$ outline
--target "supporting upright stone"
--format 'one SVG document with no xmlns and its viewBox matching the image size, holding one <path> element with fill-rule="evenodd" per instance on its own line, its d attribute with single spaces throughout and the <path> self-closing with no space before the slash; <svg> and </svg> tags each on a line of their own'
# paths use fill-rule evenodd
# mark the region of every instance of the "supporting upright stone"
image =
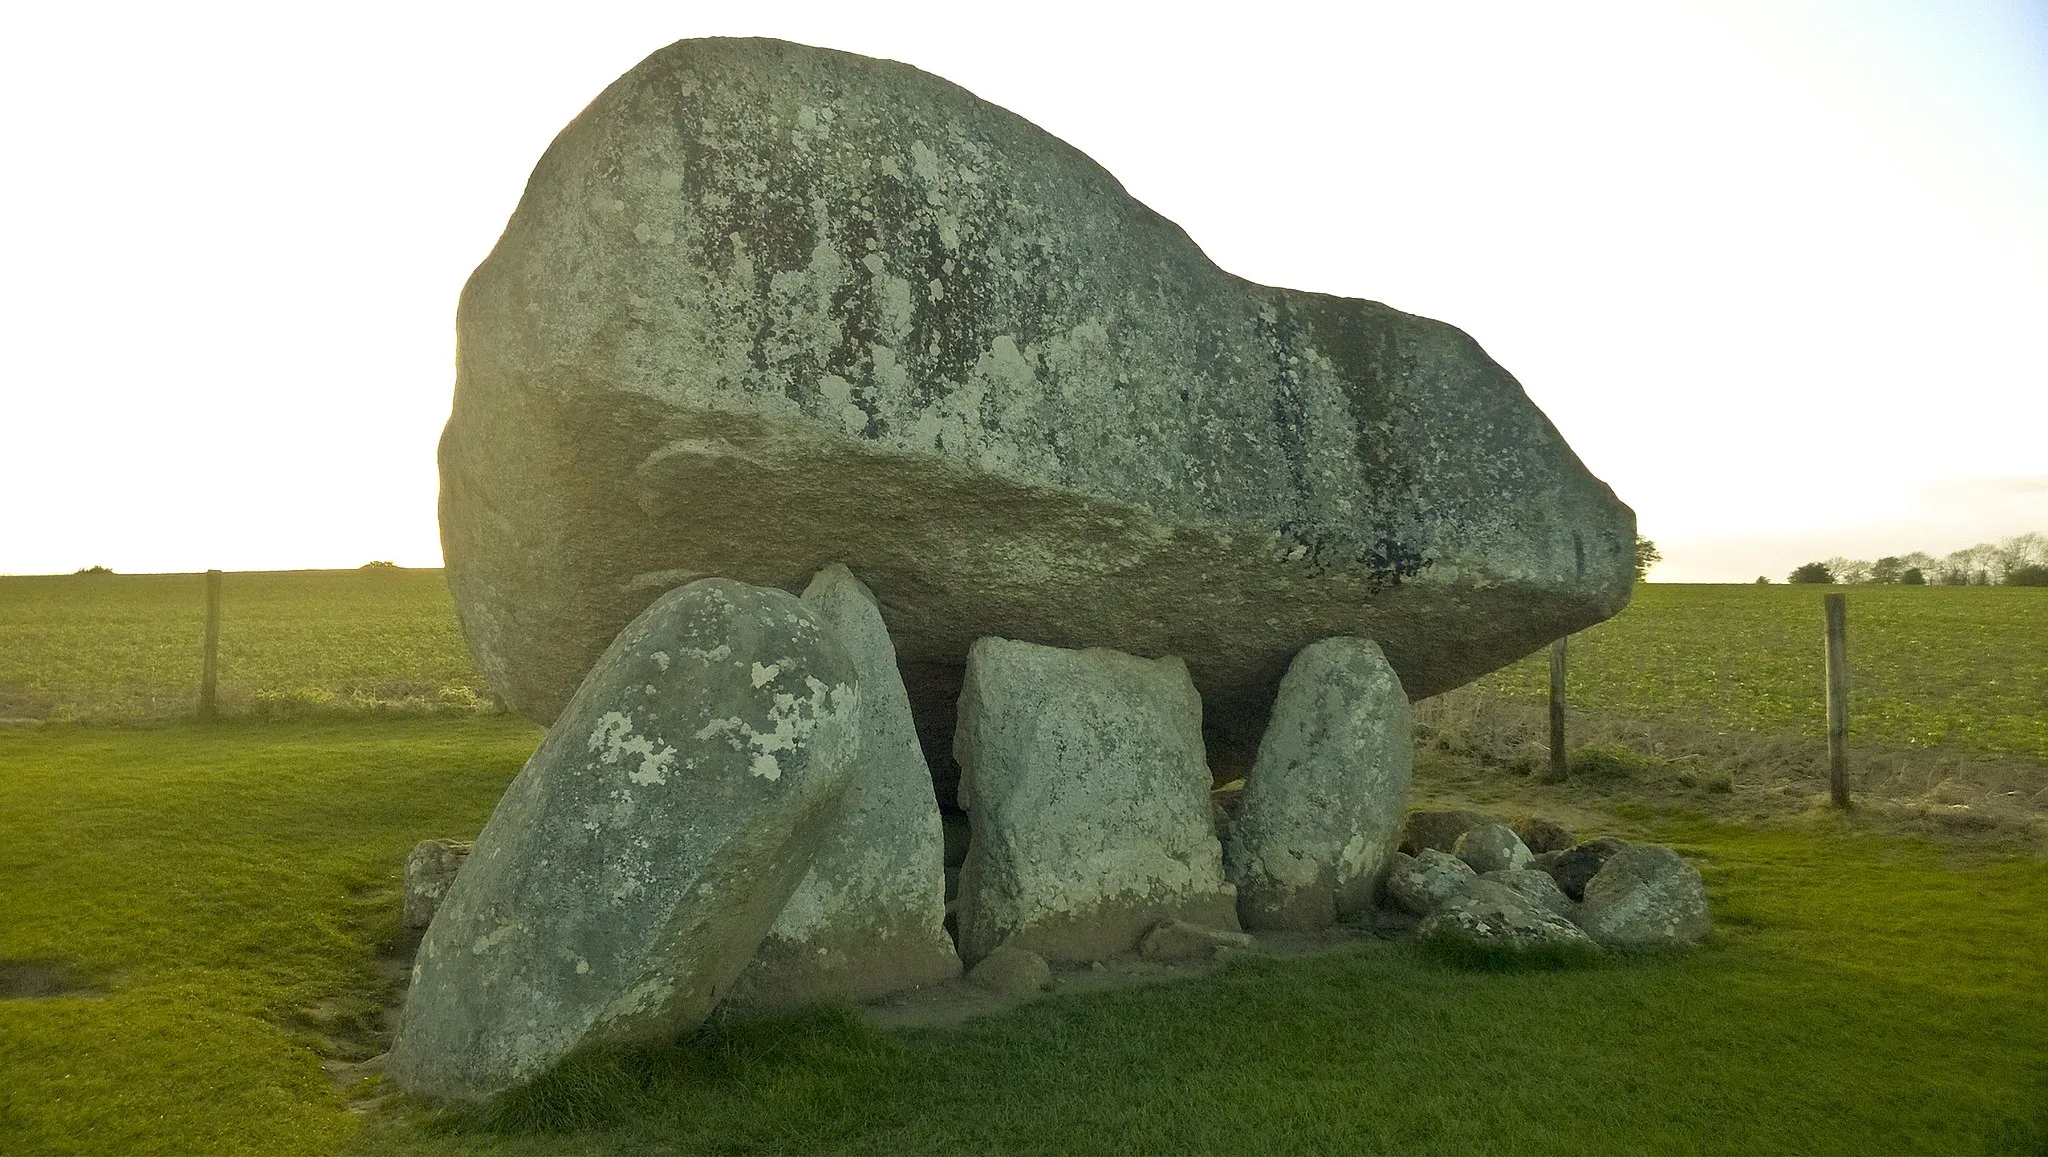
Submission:
<svg viewBox="0 0 2048 1157">
<path fill-rule="evenodd" d="M 859 703 L 855 665 L 811 611 L 787 593 L 712 578 L 667 593 L 628 625 L 599 660 L 545 740 L 500 801 L 425 935 L 387 1072 L 415 1096 L 476 1101 L 517 1086 L 583 1047 L 665 1041 L 696 1026 L 725 995 L 792 894 L 834 818 L 857 758 Z"/>
<path fill-rule="evenodd" d="M 818 848 L 810 868 L 734 989 L 734 1005 L 779 1008 L 837 994 L 861 1000 L 957 977 L 962 966 L 945 927 L 943 830 L 930 773 L 915 734 L 907 692 L 897 669 L 895 651 L 874 596 L 846 567 L 834 564 L 815 575 L 801 599 L 837 637 L 857 668 L 861 690 L 861 756 L 836 820 Z"/>
<path fill-rule="evenodd" d="M 1201 734 L 1201 702 L 1180 659 L 1147 660 L 1107 649 L 1067 650 L 996 638 L 981 638 L 970 650 L 954 742 L 973 833 L 960 887 L 961 955 L 974 962 L 1002 944 L 1034 951 L 1052 961 L 1080 962 L 1134 949 L 1145 932 L 1172 917 L 1210 928 L 1237 929 L 1234 889 L 1224 881 L 1208 803 L 1209 778 Z"/>
<path fill-rule="evenodd" d="M 1413 760 L 1410 706 L 1399 680 L 1374 642 L 1339 636 L 1306 646 L 1293 660 L 1283 680 L 1225 848 L 1227 874 L 1238 890 L 1238 915 L 1247 928 L 1314 930 L 1370 910 L 1377 884 L 1400 837 Z"/>
</svg>

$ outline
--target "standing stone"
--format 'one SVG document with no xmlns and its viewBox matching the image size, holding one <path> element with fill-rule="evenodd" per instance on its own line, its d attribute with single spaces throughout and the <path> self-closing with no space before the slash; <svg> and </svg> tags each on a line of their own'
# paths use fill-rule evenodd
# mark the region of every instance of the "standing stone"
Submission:
<svg viewBox="0 0 2048 1157">
<path fill-rule="evenodd" d="M 428 927 L 459 870 L 473 849 L 472 843 L 447 839 L 430 839 L 418 843 L 408 857 L 404 868 L 402 917 L 404 928 L 423 929 Z"/>
<path fill-rule="evenodd" d="M 1238 913 L 1245 927 L 1310 931 L 1367 912 L 1401 829 L 1414 755 L 1409 701 L 1376 643 L 1356 638 L 1334 638 L 1314 643 L 1297 654 L 1283 679 L 1225 847 L 1226 872 L 1238 892 Z"/>
<path fill-rule="evenodd" d="M 1483 874 L 1494 871 L 1517 870 L 1528 866 L 1533 858 L 1530 851 L 1509 827 L 1497 823 L 1490 823 L 1472 829 L 1459 836 L 1452 849 L 1453 854 L 1466 862 L 1476 873 Z"/>
<path fill-rule="evenodd" d="M 987 634 L 1185 658 L 1214 724 L 1250 751 L 1290 656 L 1318 638 L 1373 637 L 1415 698 L 1450 689 L 1621 610 L 1633 590 L 1634 515 L 1584 465 L 1510 374 L 1459 329 L 1372 302 L 1257 285 L 1215 267 L 1188 237 L 1068 143 L 942 79 L 903 64 L 765 39 L 700 39 L 664 47 L 611 85 L 553 140 L 496 246 L 461 294 L 455 403 L 441 446 L 443 547 L 463 629 L 483 672 L 515 711 L 550 722 L 615 632 L 660 591 L 705 574 L 796 590 L 824 559 L 843 560 L 895 611 L 895 643 L 919 694 L 950 705 L 971 640 Z"/>
<path fill-rule="evenodd" d="M 1711 928 L 1706 895 L 1700 873 L 1675 852 L 1663 847 L 1632 847 L 1609 857 L 1584 888 L 1584 902 L 1576 909 L 1576 922 L 1596 941 L 1608 947 L 1634 949 L 1692 946 L 1705 939 Z"/>
<path fill-rule="evenodd" d="M 1199 698 L 1179 658 L 1148 660 L 1105 649 L 1074 651 L 986 637 L 972 645 L 955 740 L 972 831 L 959 900 L 961 955 L 973 962 L 1003 943 L 1033 951 L 1054 962 L 1083 962 L 1134 949 L 1142 935 L 1163 920 L 1177 917 L 1205 927 L 1236 930 L 1235 892 L 1222 878 L 1221 849 L 1211 826 Z"/>
<path fill-rule="evenodd" d="M 840 641 L 857 668 L 861 691 L 861 756 L 835 822 L 820 844 L 810 868 L 736 986 L 732 1000 L 739 1006 L 786 1007 L 837 994 L 860 1000 L 957 977 L 962 966 L 945 927 L 944 837 L 930 773 L 921 752 L 889 634 L 872 593 L 846 567 L 836 564 L 818 573 L 801 600 Z"/>
<path fill-rule="evenodd" d="M 621 632 L 496 808 L 422 943 L 388 1072 L 414 1096 L 475 1100 L 515 1087 L 583 1047 L 666 1041 L 694 1027 L 723 998 L 794 891 L 834 819 L 859 754 L 857 668 L 816 615 L 787 593 L 705 579 L 664 595 Z"/>
</svg>

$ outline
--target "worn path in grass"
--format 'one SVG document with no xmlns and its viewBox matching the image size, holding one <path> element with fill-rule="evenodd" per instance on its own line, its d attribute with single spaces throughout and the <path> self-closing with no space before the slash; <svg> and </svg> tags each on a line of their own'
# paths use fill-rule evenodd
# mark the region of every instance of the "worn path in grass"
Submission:
<svg viewBox="0 0 2048 1157">
<path fill-rule="evenodd" d="M 539 733 L 503 718 L 249 724 L 140 730 L 57 728 L 0 734 L 0 961 L 68 966 L 101 994 L 0 1002 L 0 1152 L 221 1151 L 519 1152 L 606 1151 L 1077 1151 L 1136 1150 L 2028 1152 L 2042 1148 L 2048 993 L 2040 930 L 2048 924 L 2048 864 L 1928 844 L 1822 832 L 1756 831 L 1624 807 L 1621 828 L 1674 841 L 1703 862 L 1722 928 L 1708 948 L 1690 957 L 1574 972 L 1503 974 L 1454 968 L 1394 942 L 1318 959 L 1246 962 L 1189 983 L 1049 1000 L 956 1030 L 877 1034 L 856 1017 L 823 1014 L 789 1026 L 737 1030 L 689 1046 L 601 1062 L 545 1085 L 500 1123 L 386 1113 L 363 1133 L 320 1068 L 321 1029 L 383 997 L 373 956 L 397 928 L 396 868 L 415 838 L 474 833 Z M 502 1131 L 506 1123 L 575 1120 L 594 1123 L 585 1133 Z"/>
</svg>

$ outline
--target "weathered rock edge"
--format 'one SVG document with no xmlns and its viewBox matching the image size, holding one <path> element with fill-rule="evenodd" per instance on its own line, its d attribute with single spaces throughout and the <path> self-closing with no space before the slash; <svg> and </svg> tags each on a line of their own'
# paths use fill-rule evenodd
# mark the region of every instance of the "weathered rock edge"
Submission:
<svg viewBox="0 0 2048 1157">
<path fill-rule="evenodd" d="M 812 613 L 790 594 L 706 579 L 664 596 L 624 629 L 500 801 L 424 935 L 388 1071 L 401 1088 L 417 1096 L 476 1101 L 517 1086 L 583 1048 L 667 1040 L 695 1026 L 720 1002 L 795 890 L 840 803 L 858 757 L 859 694 L 855 665 Z"/>
<path fill-rule="evenodd" d="M 499 243 L 462 293 L 455 405 L 441 445 L 443 546 L 463 629 L 483 671 L 514 710 L 551 722 L 617 629 L 662 591 L 707 574 L 795 590 L 822 564 L 846 562 L 878 595 L 904 664 L 936 671 L 909 681 L 923 713 L 954 698 L 968 646 L 984 635 L 1184 657 L 1217 727 L 1254 743 L 1289 655 L 1337 634 L 1377 639 L 1412 697 L 1442 692 L 1620 610 L 1631 593 L 1634 516 L 1583 465 L 1510 376 L 1459 330 L 1375 303 L 1256 285 L 1216 269 L 1180 229 L 1139 203 L 1088 157 L 1017 116 L 908 65 L 770 40 L 705 39 L 663 48 L 610 86 L 550 145 Z"/>
</svg>

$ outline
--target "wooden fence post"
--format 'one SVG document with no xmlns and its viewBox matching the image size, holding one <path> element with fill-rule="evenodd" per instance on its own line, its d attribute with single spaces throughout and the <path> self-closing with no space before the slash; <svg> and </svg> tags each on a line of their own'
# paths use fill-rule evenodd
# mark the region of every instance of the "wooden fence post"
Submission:
<svg viewBox="0 0 2048 1157">
<path fill-rule="evenodd" d="M 1550 650 L 1549 683 L 1549 744 L 1550 778 L 1554 781 L 1563 781 L 1568 775 L 1565 729 L 1565 689 L 1567 662 L 1567 636 L 1554 640 Z"/>
<path fill-rule="evenodd" d="M 1825 597 L 1826 638 L 1826 713 L 1828 752 L 1831 795 L 1834 806 L 1844 808 L 1850 805 L 1846 745 L 1849 684 L 1850 679 L 1846 650 L 1846 626 L 1845 595 L 1828 593 Z"/>
<path fill-rule="evenodd" d="M 217 719 L 216 689 L 220 602 L 221 570 L 209 569 L 206 573 L 206 613 L 203 654 L 202 679 L 199 702 L 199 716 L 202 721 L 212 722 Z"/>
</svg>

